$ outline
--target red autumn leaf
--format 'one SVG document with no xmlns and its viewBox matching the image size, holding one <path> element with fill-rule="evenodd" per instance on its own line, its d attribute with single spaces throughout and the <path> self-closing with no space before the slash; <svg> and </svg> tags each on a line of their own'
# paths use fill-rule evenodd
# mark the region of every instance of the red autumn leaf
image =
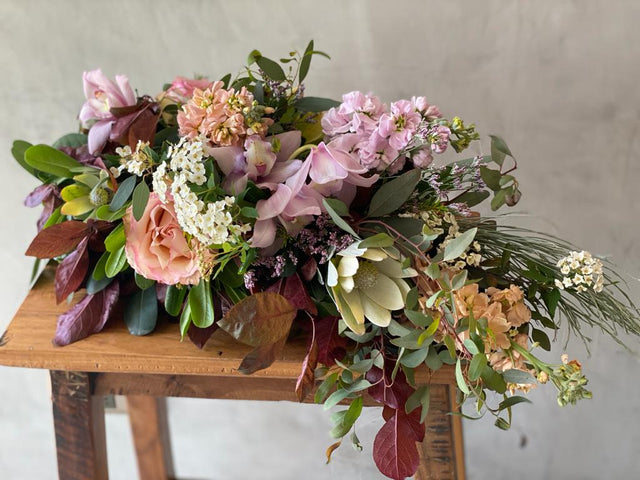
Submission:
<svg viewBox="0 0 640 480">
<path fill-rule="evenodd" d="M 273 344 L 259 346 L 246 355 L 238 369 L 242 373 L 248 375 L 253 373 L 259 370 L 267 368 L 275 361 L 282 351 L 285 345 L 288 336 L 286 335 Z"/>
<path fill-rule="evenodd" d="M 271 292 L 259 292 L 245 298 L 232 307 L 218 323 L 220 327 L 240 342 L 256 347 L 272 345 L 288 335 L 297 310 L 288 300 L 281 295 Z"/>
<path fill-rule="evenodd" d="M 326 317 L 314 320 L 316 342 L 318 346 L 318 361 L 326 366 L 330 366 L 334 365 L 336 360 L 341 360 L 346 353 L 346 338 L 339 335 L 338 327 L 339 317 Z"/>
<path fill-rule="evenodd" d="M 306 311 L 314 315 L 318 314 L 316 306 L 309 295 L 306 288 L 297 273 L 285 279 L 282 294 L 293 306 L 300 310 Z"/>
<path fill-rule="evenodd" d="M 418 468 L 420 460 L 416 442 L 416 436 L 413 425 L 413 420 L 405 413 L 404 408 L 396 410 L 392 416 L 388 419 L 376 436 L 373 445 L 373 457 L 376 464 L 381 473 L 395 480 L 403 480 L 414 475 Z"/>
<path fill-rule="evenodd" d="M 407 420 L 411 428 L 415 438 L 416 442 L 421 442 L 424 440 L 425 432 L 425 424 L 420 422 L 420 410 L 416 409 L 408 414 L 406 414 L 406 410 L 404 408 L 400 409 L 407 415 Z M 382 411 L 382 416 L 385 421 L 387 421 L 395 415 L 397 410 L 385 405 Z"/>
<path fill-rule="evenodd" d="M 49 227 L 39 232 L 27 249 L 26 255 L 44 259 L 56 257 L 67 253 L 72 250 L 89 234 L 91 230 L 90 226 L 83 222 L 79 221 L 67 221 Z"/>
<path fill-rule="evenodd" d="M 391 379 L 391 369 L 385 369 L 383 380 L 383 372 L 380 368 L 374 367 L 368 371 L 365 377 L 372 385 L 368 390 L 371 397 L 382 404 L 395 409 L 404 409 L 407 400 L 414 390 L 407 382 L 404 373 L 401 369 L 398 370 L 394 379 Z"/>
<path fill-rule="evenodd" d="M 89 250 L 100 253 L 105 251 L 104 240 L 115 227 L 115 223 L 105 221 L 88 219 L 87 223 L 91 228 L 92 233 L 89 238 Z"/>
<path fill-rule="evenodd" d="M 69 310 L 59 316 L 53 343 L 59 346 L 64 346 L 84 338 L 94 333 L 100 332 L 104 327 L 111 314 L 116 303 L 119 297 L 119 285 L 117 281 L 113 281 L 111 284 L 101 291 L 93 295 L 89 294 Z"/>
<path fill-rule="evenodd" d="M 310 282 L 316 274 L 318 268 L 317 263 L 314 258 L 310 258 L 300 269 L 300 273 L 305 281 Z"/>
<path fill-rule="evenodd" d="M 89 264 L 89 257 L 87 248 L 89 237 L 85 237 L 78 245 L 76 249 L 61 262 L 56 270 L 55 279 L 56 300 L 58 304 L 68 297 L 71 293 L 76 291 L 82 283 L 88 270 Z"/>
<path fill-rule="evenodd" d="M 301 372 L 296 383 L 295 391 L 299 402 L 303 401 L 313 388 L 315 384 L 315 374 L 314 372 L 318 362 L 318 346 L 315 339 L 315 323 L 312 319 L 312 333 L 308 347 L 308 351 L 302 364 Z"/>
<path fill-rule="evenodd" d="M 153 143 L 157 127 L 157 123 L 161 112 L 154 113 L 150 107 L 141 113 L 131 125 L 128 131 L 128 144 L 133 150 L 137 145 L 139 141 Z"/>
</svg>

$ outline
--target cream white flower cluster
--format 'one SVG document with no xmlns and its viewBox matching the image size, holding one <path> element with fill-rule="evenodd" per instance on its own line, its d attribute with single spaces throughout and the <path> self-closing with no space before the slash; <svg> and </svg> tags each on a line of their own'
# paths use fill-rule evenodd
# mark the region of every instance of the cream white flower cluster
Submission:
<svg viewBox="0 0 640 480">
<path fill-rule="evenodd" d="M 117 173 L 116 178 L 125 169 L 130 173 L 141 177 L 147 169 L 152 166 L 152 160 L 147 154 L 145 150 L 149 146 L 149 142 L 143 142 L 139 140 L 136 146 L 135 152 L 133 152 L 130 146 L 118 147 L 115 152 L 121 157 L 120 160 L 121 165 L 117 169 Z"/>
<path fill-rule="evenodd" d="M 183 137 L 177 145 L 170 147 L 168 151 L 169 163 L 162 163 L 153 174 L 153 189 L 162 201 L 166 202 L 167 190 L 171 192 L 178 222 L 184 232 L 192 235 L 204 245 L 219 245 L 226 242 L 237 243 L 238 236 L 251 230 L 251 225 L 235 224 L 230 209 L 235 203 L 235 198 L 230 196 L 214 202 L 205 203 L 190 189 L 189 182 L 200 186 L 207 181 L 205 168 L 203 162 L 205 158 L 203 143 L 199 140 L 190 140 Z M 172 181 L 168 178 L 167 169 L 174 173 Z"/>
<path fill-rule="evenodd" d="M 558 261 L 557 266 L 564 277 L 561 281 L 556 279 L 555 284 L 560 290 L 573 287 L 579 292 L 584 292 L 590 287 L 597 293 L 602 292 L 604 282 L 602 262 L 598 259 L 593 257 L 591 253 L 584 251 L 578 252 L 573 250 L 568 256 L 563 258 Z"/>
<path fill-rule="evenodd" d="M 432 224 L 437 226 L 436 231 L 444 232 L 443 228 L 440 227 L 444 224 L 449 224 L 447 235 L 438 250 L 443 251 L 450 242 L 461 234 L 459 227 L 454 215 L 450 212 L 445 212 L 443 216 L 432 215 L 429 221 L 424 221 L 428 225 Z M 463 269 L 467 266 L 479 266 L 482 260 L 480 244 L 475 240 L 458 258 L 446 263 L 450 266 L 459 270 Z"/>
</svg>

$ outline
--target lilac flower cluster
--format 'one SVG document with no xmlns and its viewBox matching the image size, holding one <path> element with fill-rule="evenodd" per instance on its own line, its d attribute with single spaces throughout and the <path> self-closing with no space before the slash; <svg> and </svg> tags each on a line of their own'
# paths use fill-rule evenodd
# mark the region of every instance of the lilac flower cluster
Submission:
<svg viewBox="0 0 640 480">
<path fill-rule="evenodd" d="M 480 167 L 485 165 L 481 156 L 477 156 L 468 164 L 462 164 L 456 163 L 449 165 L 430 169 L 430 175 L 424 178 L 431 187 L 436 197 L 441 200 L 449 200 L 452 193 L 464 192 L 474 192 L 484 190 L 486 185 L 481 176 Z"/>
<path fill-rule="evenodd" d="M 269 285 L 279 278 L 290 274 L 307 261 L 311 257 L 319 264 L 323 264 L 328 261 L 333 251 L 341 251 L 354 242 L 354 238 L 343 231 L 333 223 L 328 215 L 321 215 L 312 223 L 302 229 L 287 250 L 273 256 L 260 258 L 254 261 L 249 271 L 244 276 L 245 287 L 250 290 L 254 289 L 256 285 Z"/>
<path fill-rule="evenodd" d="M 322 118 L 323 130 L 331 144 L 342 150 L 355 154 L 362 165 L 372 170 L 387 171 L 392 174 L 402 170 L 408 158 L 418 168 L 427 168 L 433 160 L 432 153 L 443 153 L 447 147 L 451 132 L 437 107 L 428 103 L 425 97 L 413 97 L 409 100 L 399 100 L 390 104 L 388 108 L 378 97 L 355 91 L 344 95 L 342 104 L 336 108 L 330 109 Z"/>
<path fill-rule="evenodd" d="M 296 239 L 296 245 L 308 256 L 314 257 L 318 264 L 325 264 L 329 259 L 332 251 L 340 251 L 346 248 L 354 242 L 354 238 L 337 227 L 330 219 L 328 215 L 322 215 L 317 218 L 315 222 L 309 225 L 300 231 Z"/>
</svg>

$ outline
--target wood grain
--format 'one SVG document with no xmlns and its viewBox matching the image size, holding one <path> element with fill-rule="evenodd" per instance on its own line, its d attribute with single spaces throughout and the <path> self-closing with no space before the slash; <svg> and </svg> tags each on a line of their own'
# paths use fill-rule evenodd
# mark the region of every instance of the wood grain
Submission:
<svg viewBox="0 0 640 480">
<path fill-rule="evenodd" d="M 103 397 L 92 396 L 90 375 L 86 373 L 55 371 L 51 372 L 53 415 L 54 419 L 59 480 L 107 480 L 108 476 Z"/>
<path fill-rule="evenodd" d="M 178 324 L 161 323 L 152 334 L 142 337 L 131 336 L 122 320 L 111 321 L 105 331 L 64 347 L 57 347 L 51 343 L 55 330 L 58 315 L 71 307 L 66 304 L 56 305 L 53 284 L 53 272 L 46 269 L 30 292 L 3 336 L 4 344 L 0 344 L 0 365 L 90 372 L 120 372 L 166 374 L 227 376 L 242 375 L 238 370 L 241 360 L 252 348 L 239 343 L 221 330 L 217 331 L 201 351 L 187 340 L 180 342 Z M 283 378 L 297 378 L 306 352 L 305 338 L 288 342 L 279 358 L 270 368 L 256 372 L 253 376 Z M 421 383 L 448 383 L 454 381 L 453 369 L 446 367 L 434 372 L 425 369 L 416 373 L 416 382 Z M 82 294 L 76 294 L 77 300 L 81 299 Z"/>
<path fill-rule="evenodd" d="M 418 480 L 464 480 L 465 476 L 463 449 L 462 424 L 459 416 L 449 415 L 450 412 L 458 410 L 455 401 L 455 387 L 451 385 L 431 385 L 431 399 L 429 412 L 426 423 L 426 436 L 419 449 L 421 461 L 418 471 L 414 478 Z"/>
<path fill-rule="evenodd" d="M 132 434 L 136 453 L 140 480 L 166 480 L 174 477 L 173 461 L 169 437 L 169 432 L 165 398 L 140 395 L 127 396 L 127 401 Z"/>
</svg>

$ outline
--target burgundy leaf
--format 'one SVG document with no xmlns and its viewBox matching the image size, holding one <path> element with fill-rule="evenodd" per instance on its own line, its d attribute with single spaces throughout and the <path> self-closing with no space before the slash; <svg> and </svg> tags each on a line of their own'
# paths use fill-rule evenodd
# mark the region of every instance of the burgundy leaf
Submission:
<svg viewBox="0 0 640 480">
<path fill-rule="evenodd" d="M 55 284 L 56 300 L 58 304 L 68 297 L 71 293 L 76 291 L 82 283 L 88 270 L 89 264 L 89 256 L 87 248 L 88 244 L 88 237 L 85 237 L 78 245 L 76 249 L 70 254 L 60 263 L 56 271 L 55 278 Z"/>
<path fill-rule="evenodd" d="M 242 373 L 248 375 L 262 369 L 268 368 L 277 358 L 281 353 L 285 345 L 287 339 L 286 335 L 275 343 L 268 345 L 264 345 L 256 348 L 246 355 L 238 369 Z"/>
<path fill-rule="evenodd" d="M 62 255 L 74 249 L 91 231 L 90 227 L 86 224 L 80 221 L 76 221 L 72 220 L 51 226 L 39 232 L 26 251 L 26 255 L 46 259 Z"/>
<path fill-rule="evenodd" d="M 24 205 L 32 208 L 40 205 L 49 198 L 53 195 L 55 195 L 58 190 L 57 186 L 53 184 L 44 184 L 37 187 L 26 197 L 24 201 Z"/>
<path fill-rule="evenodd" d="M 133 150 L 139 141 L 153 143 L 157 127 L 157 123 L 160 116 L 160 112 L 154 113 L 151 109 L 147 109 L 140 114 L 132 124 L 128 131 L 128 142 Z"/>
<path fill-rule="evenodd" d="M 403 409 L 395 410 L 393 415 L 389 418 L 375 437 L 373 448 L 373 457 L 376 464 L 381 473 L 395 480 L 403 480 L 414 475 L 418 468 L 420 462 L 415 433 L 412 425 L 412 421 Z"/>
<path fill-rule="evenodd" d="M 217 329 L 220 327 L 215 323 L 208 327 L 204 328 L 200 328 L 191 323 L 187 331 L 188 337 L 197 348 L 202 349 L 206 343 Z"/>
<path fill-rule="evenodd" d="M 115 227 L 115 223 L 105 221 L 88 219 L 87 223 L 91 228 L 91 233 L 89 237 L 89 247 L 91 251 L 98 252 L 100 253 L 105 251 L 104 240 Z"/>
<path fill-rule="evenodd" d="M 339 335 L 338 327 L 339 317 L 324 317 L 326 318 L 316 319 L 314 323 L 315 329 L 315 336 L 318 347 L 318 358 L 319 362 L 326 366 L 330 366 L 334 365 L 336 360 L 341 360 L 346 353 L 346 338 Z"/>
<path fill-rule="evenodd" d="M 371 397 L 382 404 L 395 409 L 404 409 L 407 400 L 414 390 L 407 382 L 404 373 L 401 369 L 398 370 L 394 379 L 391 379 L 392 370 L 386 368 L 383 376 L 383 372 L 379 367 L 374 367 L 367 372 L 365 378 L 373 385 L 367 390 Z"/>
<path fill-rule="evenodd" d="M 102 330 L 110 316 L 119 297 L 119 285 L 117 281 L 113 281 L 111 284 L 101 291 L 93 295 L 88 294 L 78 303 L 69 310 L 59 316 L 55 336 L 52 342 L 59 346 L 64 346 L 87 337 Z"/>
<path fill-rule="evenodd" d="M 297 380 L 295 391 L 299 402 L 302 402 L 315 385 L 315 376 L 314 372 L 318 362 L 318 346 L 315 339 L 315 322 L 311 319 L 312 327 L 312 332 L 309 343 L 307 353 L 303 362 L 301 372 Z"/>
<path fill-rule="evenodd" d="M 286 278 L 284 282 L 284 289 L 282 295 L 297 309 L 306 311 L 314 315 L 318 314 L 316 306 L 309 295 L 305 286 L 297 273 L 296 273 L 291 276 Z"/>
<path fill-rule="evenodd" d="M 43 229 L 46 223 L 56 208 L 58 208 L 63 203 L 61 199 L 56 196 L 51 196 L 43 202 L 43 210 L 37 222 L 38 233 Z"/>
<path fill-rule="evenodd" d="M 309 257 L 309 260 L 304 264 L 300 270 L 300 273 L 305 281 L 310 282 L 316 274 L 317 270 L 317 263 L 315 259 Z"/>
</svg>

